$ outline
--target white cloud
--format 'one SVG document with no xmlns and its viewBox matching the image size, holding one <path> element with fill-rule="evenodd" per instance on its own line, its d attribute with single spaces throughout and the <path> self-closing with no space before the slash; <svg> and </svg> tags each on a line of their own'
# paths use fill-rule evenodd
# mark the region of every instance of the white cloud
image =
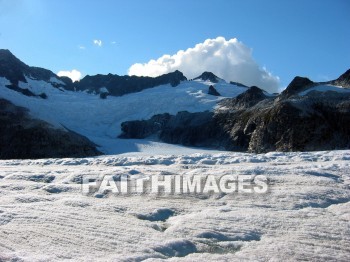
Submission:
<svg viewBox="0 0 350 262">
<path fill-rule="evenodd" d="M 82 74 L 78 70 L 74 69 L 71 71 L 60 71 L 56 74 L 59 76 L 65 76 L 71 78 L 73 82 L 78 81 L 82 78 Z"/>
<path fill-rule="evenodd" d="M 102 45 L 102 40 L 93 40 L 93 44 L 98 46 L 101 47 Z"/>
<path fill-rule="evenodd" d="M 78 48 L 82 50 L 85 50 L 87 48 L 85 46 L 79 45 Z"/>
<path fill-rule="evenodd" d="M 140 63 L 133 64 L 128 71 L 128 75 L 149 76 L 157 76 L 177 70 L 183 72 L 186 77 L 191 78 L 198 76 L 205 71 L 209 71 L 228 81 L 233 81 L 242 83 L 249 86 L 256 85 L 270 92 L 277 92 L 279 85 L 279 78 L 273 75 L 265 68 L 261 68 L 252 57 L 252 50 L 236 39 L 236 38 L 228 40 L 222 37 L 218 37 L 215 39 L 208 39 L 192 48 L 185 50 L 181 50 L 173 55 L 164 55 L 156 60 L 151 60 L 147 63 L 142 64 Z"/>
</svg>

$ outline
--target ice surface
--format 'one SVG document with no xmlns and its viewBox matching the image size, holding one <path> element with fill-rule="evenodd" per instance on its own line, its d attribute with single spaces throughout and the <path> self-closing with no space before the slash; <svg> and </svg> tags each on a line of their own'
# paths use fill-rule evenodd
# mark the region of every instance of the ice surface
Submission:
<svg viewBox="0 0 350 262">
<path fill-rule="evenodd" d="M 176 261 L 350 261 L 350 150 L 341 151 L 309 152 L 253 154 L 239 153 L 200 153 L 185 155 L 162 155 L 128 154 L 90 158 L 22 160 L 0 160 L 0 261 L 161 261 L 165 259 Z M 119 195 L 107 194 L 100 198 L 81 194 L 81 178 L 85 175 L 119 175 L 123 174 L 138 177 L 157 174 L 192 175 L 211 175 L 220 176 L 225 174 L 256 175 L 265 175 L 269 182 L 269 191 L 265 194 L 244 194 L 240 193 L 201 195 Z"/>
</svg>

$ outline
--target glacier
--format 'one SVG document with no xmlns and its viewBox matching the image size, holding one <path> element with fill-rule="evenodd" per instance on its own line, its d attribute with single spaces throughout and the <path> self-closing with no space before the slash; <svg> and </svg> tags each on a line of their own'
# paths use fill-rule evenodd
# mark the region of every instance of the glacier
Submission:
<svg viewBox="0 0 350 262">
<path fill-rule="evenodd" d="M 294 152 L 290 153 L 274 152 L 258 154 L 206 151 L 193 154 L 162 154 L 164 146 L 153 146 L 153 154 L 134 153 L 86 158 L 19 160 L 0 160 L 0 261 L 162 261 L 166 258 L 170 261 L 271 261 L 291 260 L 348 261 L 350 257 L 350 151 Z M 106 193 L 102 196 L 86 196 L 81 193 L 81 180 L 84 175 L 116 175 L 127 174 L 133 176 L 164 174 L 183 175 L 212 175 L 219 176 L 233 173 L 245 176 L 265 175 L 269 182 L 269 191 L 264 194 L 246 194 L 242 193 L 222 194 L 156 195 L 149 194 L 115 195 Z"/>
</svg>

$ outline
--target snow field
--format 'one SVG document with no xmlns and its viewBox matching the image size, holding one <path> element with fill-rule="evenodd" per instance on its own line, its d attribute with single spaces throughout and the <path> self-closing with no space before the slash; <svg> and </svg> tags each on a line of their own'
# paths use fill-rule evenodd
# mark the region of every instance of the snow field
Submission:
<svg viewBox="0 0 350 262">
<path fill-rule="evenodd" d="M 6 160 L 0 161 L 0 260 L 31 261 L 159 261 L 166 259 L 173 261 L 273 261 L 290 260 L 349 261 L 350 254 L 350 151 L 331 151 L 333 152 L 271 153 L 258 155 L 239 153 L 201 153 L 189 155 L 126 155 L 78 159 Z M 166 174 L 225 175 L 233 172 L 242 175 L 265 175 L 269 180 L 269 191 L 265 194 L 244 194 L 172 195 L 115 195 L 107 193 L 100 198 L 81 195 L 81 180 L 83 175 L 95 175 L 128 174 L 132 176 Z"/>
</svg>

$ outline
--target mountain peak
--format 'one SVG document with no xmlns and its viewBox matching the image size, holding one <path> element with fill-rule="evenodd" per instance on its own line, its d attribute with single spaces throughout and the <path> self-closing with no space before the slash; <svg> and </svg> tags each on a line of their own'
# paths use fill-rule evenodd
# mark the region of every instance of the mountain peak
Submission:
<svg viewBox="0 0 350 262">
<path fill-rule="evenodd" d="M 290 96 L 295 94 L 303 90 L 308 87 L 315 85 L 315 83 L 309 79 L 305 77 L 296 76 L 282 93 L 283 96 Z"/>
<path fill-rule="evenodd" d="M 265 95 L 263 90 L 255 86 L 253 86 L 248 89 L 248 90 L 241 94 L 236 97 L 238 101 L 250 102 L 253 101 L 259 100 L 259 101 L 267 97 Z"/>
<path fill-rule="evenodd" d="M 21 64 L 21 66 L 25 65 L 24 63 L 19 60 L 16 56 L 12 54 L 10 50 L 6 49 L 0 49 L 0 62 L 2 66 L 4 62 L 14 64 L 14 63 L 19 64 Z"/>
<path fill-rule="evenodd" d="M 350 69 L 349 69 L 337 79 L 331 82 L 333 84 L 341 86 L 346 88 L 350 88 Z"/>
<path fill-rule="evenodd" d="M 201 80 L 206 81 L 208 80 L 214 83 L 217 83 L 219 79 L 220 78 L 216 76 L 216 75 L 211 72 L 204 71 L 206 72 L 204 72 L 199 76 L 193 79 L 196 80 Z"/>
<path fill-rule="evenodd" d="M 222 105 L 224 105 L 230 108 L 239 110 L 251 107 L 255 105 L 261 101 L 267 98 L 267 96 L 265 95 L 263 90 L 255 86 L 252 86 L 246 91 L 236 97 L 222 102 Z"/>
<path fill-rule="evenodd" d="M 8 57 L 12 57 L 10 56 L 14 57 L 14 55 L 9 51 L 11 50 L 5 49 L 0 49 L 0 59 L 6 58 Z"/>
<path fill-rule="evenodd" d="M 27 83 L 26 76 L 37 79 L 47 81 L 52 77 L 57 77 L 54 73 L 49 70 L 43 68 L 35 67 L 31 67 L 26 64 L 19 59 L 14 55 L 7 49 L 0 49 L 0 77 L 4 77 L 8 79 L 13 86 L 18 86 L 19 81 Z"/>
<path fill-rule="evenodd" d="M 18 83 L 18 81 L 21 81 L 26 82 L 22 72 L 28 69 L 27 65 L 21 61 L 8 50 L 6 49 L 0 49 L 0 77 L 6 77 L 10 82 L 14 84 Z"/>
</svg>

